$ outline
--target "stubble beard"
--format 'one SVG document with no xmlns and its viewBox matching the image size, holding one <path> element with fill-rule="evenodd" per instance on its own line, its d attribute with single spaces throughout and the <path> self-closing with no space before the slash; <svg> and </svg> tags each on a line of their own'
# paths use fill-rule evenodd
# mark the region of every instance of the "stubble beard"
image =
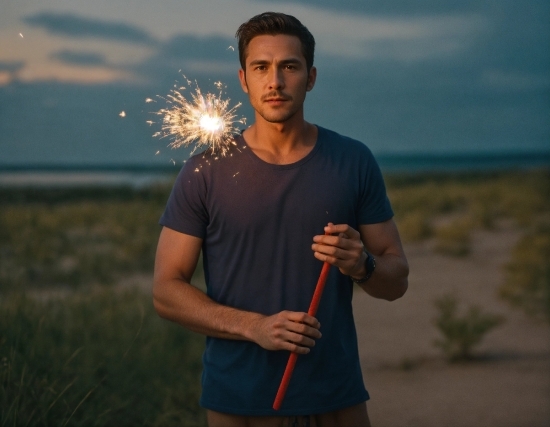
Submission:
<svg viewBox="0 0 550 427">
<path fill-rule="evenodd" d="M 301 100 L 302 101 L 295 105 L 295 99 L 288 95 L 284 94 L 272 94 L 261 98 L 259 108 L 255 108 L 256 112 L 266 121 L 270 123 L 283 123 L 288 121 L 296 115 L 301 109 L 303 105 L 305 98 Z M 278 95 L 287 100 L 290 105 L 288 106 L 290 109 L 284 106 L 280 109 L 274 109 L 264 104 L 264 98 L 275 97 Z"/>
<path fill-rule="evenodd" d="M 298 110 L 284 111 L 277 112 L 277 111 L 271 112 L 273 111 L 266 111 L 263 109 L 259 109 L 261 110 L 257 110 L 258 114 L 266 121 L 270 123 L 283 123 L 291 119 L 296 114 Z"/>
</svg>

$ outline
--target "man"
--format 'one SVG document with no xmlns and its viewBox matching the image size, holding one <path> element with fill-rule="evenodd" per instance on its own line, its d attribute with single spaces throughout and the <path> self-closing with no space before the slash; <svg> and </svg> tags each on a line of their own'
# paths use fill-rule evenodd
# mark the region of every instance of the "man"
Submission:
<svg viewBox="0 0 550 427">
<path fill-rule="evenodd" d="M 369 397 L 362 380 L 351 302 L 354 281 L 373 297 L 393 300 L 402 296 L 407 288 L 408 267 L 379 169 L 366 145 L 304 121 L 305 94 L 315 86 L 314 37 L 295 17 L 269 12 L 254 17 L 239 28 L 240 82 L 255 111 L 255 123 L 234 139 L 236 143 L 229 154 L 216 160 L 210 151 L 191 157 L 178 176 L 163 217 L 155 265 L 154 302 L 159 315 L 207 336 L 202 383 L 201 405 L 206 408 L 209 426 L 279 426 L 299 422 L 303 425 L 332 426 L 368 426 L 366 403 Z M 290 351 L 300 354 L 281 410 L 273 411 L 272 406 Z M 307 310 L 324 261 L 332 265 L 316 318 L 309 316 Z M 202 248 L 207 294 L 190 284 Z"/>
</svg>

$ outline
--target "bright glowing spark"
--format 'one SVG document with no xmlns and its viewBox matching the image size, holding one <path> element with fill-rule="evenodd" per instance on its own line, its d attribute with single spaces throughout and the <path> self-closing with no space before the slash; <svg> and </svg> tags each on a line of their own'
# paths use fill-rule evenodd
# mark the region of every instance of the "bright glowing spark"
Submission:
<svg viewBox="0 0 550 427">
<path fill-rule="evenodd" d="M 121 111 L 119 114 L 119 116 L 123 118 L 127 116 L 126 115 L 125 111 Z"/>
<path fill-rule="evenodd" d="M 150 98 L 146 98 L 145 101 L 146 103 L 155 102 L 154 100 Z"/>
<path fill-rule="evenodd" d="M 204 147 L 211 149 L 213 153 L 225 156 L 231 145 L 236 145 L 232 136 L 238 131 L 235 127 L 236 123 L 245 124 L 245 118 L 236 119 L 236 111 L 241 102 L 229 109 L 229 99 L 222 99 L 224 86 L 222 82 L 215 82 L 214 84 L 218 90 L 218 94 L 207 93 L 203 94 L 195 81 L 195 91 L 191 95 L 191 100 L 186 99 L 182 93 L 186 88 L 175 85 L 165 99 L 169 106 L 160 110 L 154 114 L 163 116 L 161 130 L 152 136 L 157 137 L 167 137 L 171 139 L 169 146 L 173 148 L 195 144 L 191 154 L 198 148 Z M 189 86 L 193 84 L 184 76 Z"/>
<path fill-rule="evenodd" d="M 19 33 L 19 35 L 21 38 L 25 38 L 24 37 L 22 33 Z"/>
</svg>

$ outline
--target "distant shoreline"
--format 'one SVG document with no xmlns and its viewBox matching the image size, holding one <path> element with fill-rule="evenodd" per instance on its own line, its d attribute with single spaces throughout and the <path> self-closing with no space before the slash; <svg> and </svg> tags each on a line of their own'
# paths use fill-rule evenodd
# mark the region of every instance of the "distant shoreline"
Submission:
<svg viewBox="0 0 550 427">
<path fill-rule="evenodd" d="M 540 151 L 518 152 L 509 152 L 425 153 L 384 153 L 374 154 L 382 169 L 393 171 L 439 170 L 449 168 L 456 170 L 463 170 L 471 168 L 508 168 L 512 167 L 527 168 L 545 166 L 550 166 L 550 151 Z M 185 161 L 178 162 L 156 163 L 61 163 L 57 164 L 47 163 L 0 163 L 0 173 L 13 172 L 128 172 L 151 173 L 170 173 L 179 170 Z"/>
<path fill-rule="evenodd" d="M 8 164 L 0 165 L 0 187 L 46 186 L 107 186 L 126 185 L 138 188 L 159 183 L 165 183 L 173 179 L 184 163 L 183 162 L 165 164 Z M 464 153 L 446 154 L 436 153 L 392 154 L 387 153 L 375 155 L 383 174 L 432 173 L 471 173 L 526 170 L 550 168 L 550 151 L 548 152 L 486 153 Z"/>
</svg>

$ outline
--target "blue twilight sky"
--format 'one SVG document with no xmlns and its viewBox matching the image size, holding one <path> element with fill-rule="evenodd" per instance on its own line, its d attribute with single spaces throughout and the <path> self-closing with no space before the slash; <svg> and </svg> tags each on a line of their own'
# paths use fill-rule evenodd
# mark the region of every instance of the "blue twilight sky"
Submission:
<svg viewBox="0 0 550 427">
<path fill-rule="evenodd" d="M 186 157 L 183 153 L 168 150 L 167 143 L 150 137 L 155 130 L 145 123 L 162 104 L 145 104 L 145 98 L 166 94 L 182 74 L 198 81 L 203 91 L 214 90 L 212 81 L 223 80 L 232 103 L 247 102 L 237 80 L 238 61 L 234 33 L 240 24 L 255 14 L 270 10 L 296 15 L 317 38 L 316 63 L 319 81 L 306 100 L 306 119 L 363 141 L 376 153 L 548 151 L 550 143 L 550 3 L 546 0 L 338 0 L 266 0 L 93 0 L 0 0 L 0 164 L 89 164 L 112 163 L 145 164 Z M 245 105 L 238 111 L 252 121 L 252 111 Z"/>
</svg>

